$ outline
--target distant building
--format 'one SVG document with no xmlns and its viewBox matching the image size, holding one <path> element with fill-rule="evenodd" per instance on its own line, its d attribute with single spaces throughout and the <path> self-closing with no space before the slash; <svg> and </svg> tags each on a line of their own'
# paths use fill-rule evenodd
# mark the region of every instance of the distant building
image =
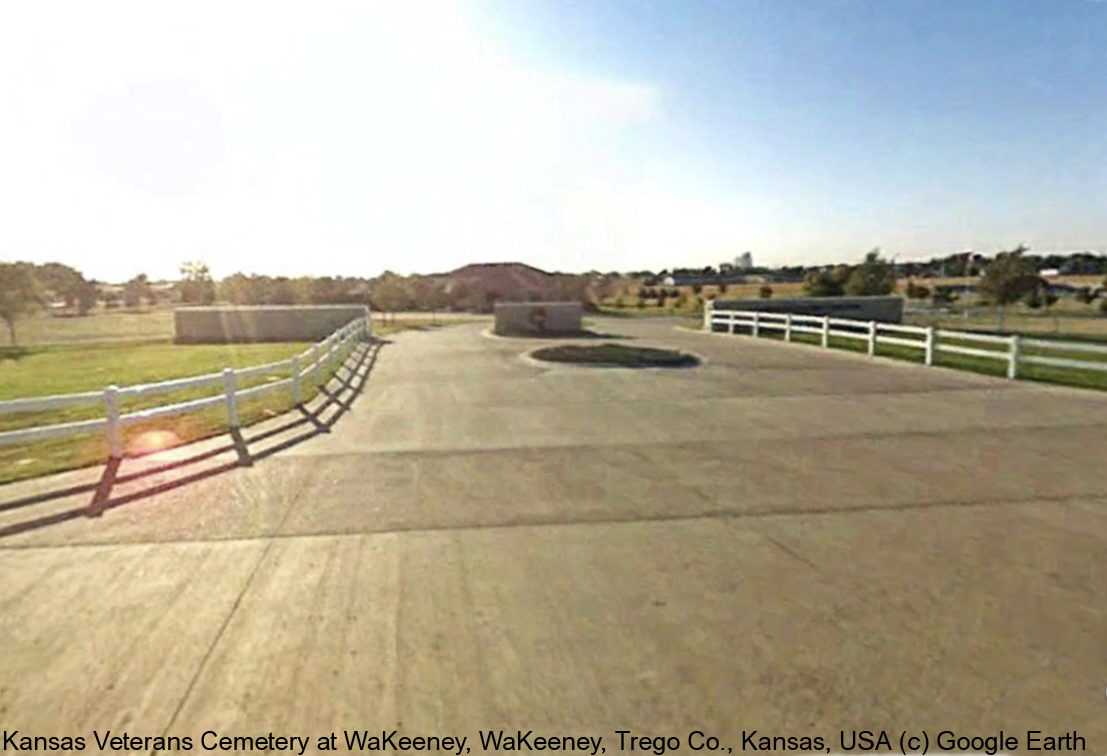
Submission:
<svg viewBox="0 0 1107 756">
<path fill-rule="evenodd" d="M 559 299 L 555 275 L 522 263 L 511 262 L 507 263 L 486 263 L 470 264 L 446 274 L 445 290 L 448 296 L 463 300 L 468 308 L 491 312 L 493 302 L 553 301 Z"/>
<path fill-rule="evenodd" d="M 753 268 L 753 263 L 752 254 L 747 251 L 735 258 L 735 267 L 742 271 L 747 271 Z"/>
</svg>

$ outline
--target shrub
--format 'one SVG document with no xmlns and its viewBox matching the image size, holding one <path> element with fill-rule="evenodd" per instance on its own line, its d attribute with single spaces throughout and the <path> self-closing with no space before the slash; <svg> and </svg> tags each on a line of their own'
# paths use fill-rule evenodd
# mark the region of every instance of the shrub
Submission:
<svg viewBox="0 0 1107 756">
<path fill-rule="evenodd" d="M 916 299 L 921 300 L 929 298 L 931 294 L 931 292 L 929 288 L 923 285 L 915 284 L 914 280 L 909 280 L 906 287 L 905 294 L 908 299 Z"/>
</svg>

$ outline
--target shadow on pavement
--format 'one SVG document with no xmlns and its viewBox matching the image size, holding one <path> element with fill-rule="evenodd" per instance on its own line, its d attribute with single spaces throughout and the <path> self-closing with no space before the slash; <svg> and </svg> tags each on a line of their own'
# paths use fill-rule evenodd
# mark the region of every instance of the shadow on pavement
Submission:
<svg viewBox="0 0 1107 756">
<path fill-rule="evenodd" d="M 338 369 L 334 377 L 321 388 L 314 407 L 300 405 L 290 412 L 292 418 L 274 427 L 251 433 L 251 428 L 229 430 L 228 442 L 184 458 L 120 475 L 121 459 L 108 460 L 98 482 L 46 491 L 14 500 L 0 501 L 0 513 L 58 499 L 88 493 L 93 494 L 88 504 L 0 527 L 0 539 L 81 517 L 95 517 L 107 510 L 246 466 L 294 446 L 322 433 L 329 433 L 331 428 L 351 407 L 364 388 L 375 365 L 381 348 L 391 341 L 375 339 L 362 345 Z M 126 494 L 113 496 L 113 491 L 118 485 L 140 481 L 151 476 L 177 472 L 181 474 Z M 197 470 L 192 469 L 196 464 L 232 451 L 236 452 L 236 460 Z M 294 435 L 256 452 L 249 450 L 252 445 L 298 430 Z"/>
</svg>

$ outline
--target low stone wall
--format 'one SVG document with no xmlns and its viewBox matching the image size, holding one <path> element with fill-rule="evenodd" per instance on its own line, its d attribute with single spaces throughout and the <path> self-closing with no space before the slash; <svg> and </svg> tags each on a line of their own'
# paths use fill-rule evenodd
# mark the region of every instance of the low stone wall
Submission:
<svg viewBox="0 0 1107 756">
<path fill-rule="evenodd" d="M 753 299 L 714 301 L 713 308 L 718 311 L 737 310 L 783 313 L 802 315 L 824 316 L 890 323 L 901 323 L 905 299 L 898 296 L 857 296 L 855 297 L 816 297 Z"/>
<path fill-rule="evenodd" d="M 181 307 L 174 310 L 175 343 L 231 343 L 277 341 L 319 341 L 358 317 L 368 317 L 369 309 L 362 305 L 321 305 L 315 306 L 276 305 L 272 306 L 231 306 Z"/>
<path fill-rule="evenodd" d="M 535 303 L 496 303 L 494 307 L 495 326 L 494 331 L 498 334 L 549 335 L 579 333 L 582 328 L 582 305 L 578 302 L 537 302 Z"/>
</svg>

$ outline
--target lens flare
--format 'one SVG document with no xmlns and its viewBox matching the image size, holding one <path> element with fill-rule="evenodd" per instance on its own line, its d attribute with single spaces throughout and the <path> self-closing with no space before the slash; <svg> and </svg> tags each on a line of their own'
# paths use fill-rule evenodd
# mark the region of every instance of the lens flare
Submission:
<svg viewBox="0 0 1107 756">
<path fill-rule="evenodd" d="M 130 455 L 140 456 L 164 450 L 179 445 L 182 440 L 171 430 L 151 430 L 140 433 L 128 442 L 127 450 Z"/>
</svg>

